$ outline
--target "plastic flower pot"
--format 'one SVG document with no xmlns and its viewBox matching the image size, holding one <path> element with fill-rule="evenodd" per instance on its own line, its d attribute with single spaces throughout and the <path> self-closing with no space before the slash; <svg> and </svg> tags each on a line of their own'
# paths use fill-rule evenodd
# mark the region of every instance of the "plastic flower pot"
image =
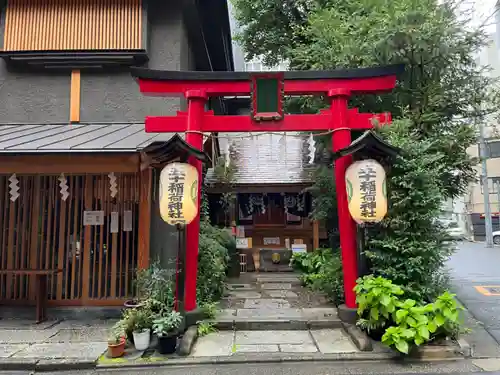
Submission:
<svg viewBox="0 0 500 375">
<path fill-rule="evenodd" d="M 123 356 L 124 354 L 126 341 L 125 338 L 122 338 L 119 343 L 108 343 L 108 353 L 109 357 L 113 358 L 117 358 Z"/>
<path fill-rule="evenodd" d="M 150 329 L 149 329 L 138 332 L 136 331 L 133 332 L 133 336 L 135 348 L 139 351 L 142 351 L 148 349 L 150 342 Z"/>
<path fill-rule="evenodd" d="M 157 349 L 160 354 L 171 354 L 175 352 L 176 350 L 177 343 L 177 339 L 178 335 L 174 334 L 175 335 L 165 336 L 159 336 L 158 339 L 158 344 Z"/>
</svg>

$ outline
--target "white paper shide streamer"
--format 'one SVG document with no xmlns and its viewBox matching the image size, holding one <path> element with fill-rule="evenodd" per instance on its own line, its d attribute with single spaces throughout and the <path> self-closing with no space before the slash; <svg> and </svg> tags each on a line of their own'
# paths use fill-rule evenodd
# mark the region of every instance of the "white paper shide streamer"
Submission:
<svg viewBox="0 0 500 375">
<path fill-rule="evenodd" d="M 117 178 L 114 173 L 115 172 L 112 172 L 108 174 L 109 182 L 110 187 L 109 187 L 112 199 L 113 198 L 115 198 L 118 192 L 117 185 Z"/>
<path fill-rule="evenodd" d="M 66 201 L 69 196 L 69 192 L 68 191 L 69 187 L 67 183 L 67 179 L 64 174 L 65 173 L 61 173 L 61 174 L 58 178 L 60 190 L 61 197 L 62 201 Z"/>
<path fill-rule="evenodd" d="M 314 164 L 315 154 L 316 150 L 314 138 L 312 133 L 310 133 L 308 140 L 309 158 L 309 164 Z"/>
<path fill-rule="evenodd" d="M 13 202 L 15 202 L 20 195 L 19 192 L 19 181 L 15 173 L 11 175 L 11 177 L 9 179 L 10 184 L 9 185 L 10 191 L 9 189 L 10 199 Z"/>
</svg>

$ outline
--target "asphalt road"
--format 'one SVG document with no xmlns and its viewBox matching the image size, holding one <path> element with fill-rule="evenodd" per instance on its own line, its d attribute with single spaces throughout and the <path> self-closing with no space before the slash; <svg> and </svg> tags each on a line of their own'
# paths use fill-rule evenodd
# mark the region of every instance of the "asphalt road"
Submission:
<svg viewBox="0 0 500 375">
<path fill-rule="evenodd" d="M 484 327 L 497 342 L 500 343 L 500 247 L 486 248 L 484 244 L 474 243 L 464 241 L 458 245 L 458 250 L 451 258 L 448 264 L 453 280 L 453 284 L 454 290 L 460 300 L 474 316 L 478 320 L 483 323 Z"/>
<path fill-rule="evenodd" d="M 172 367 L 109 370 L 95 371 L 79 371 L 57 372 L 52 373 L 44 372 L 45 375 L 135 375 L 139 374 L 150 375 L 352 375 L 371 374 L 375 375 L 392 374 L 414 374 L 465 375 L 479 375 L 478 368 L 460 361 L 425 364 L 396 364 L 371 362 L 353 363 L 348 361 L 343 363 L 310 362 L 294 363 L 220 365 L 198 366 Z M 0 372 L 0 375 L 29 375 L 29 372 Z M 493 375 L 500 375 L 500 373 L 489 372 Z"/>
</svg>

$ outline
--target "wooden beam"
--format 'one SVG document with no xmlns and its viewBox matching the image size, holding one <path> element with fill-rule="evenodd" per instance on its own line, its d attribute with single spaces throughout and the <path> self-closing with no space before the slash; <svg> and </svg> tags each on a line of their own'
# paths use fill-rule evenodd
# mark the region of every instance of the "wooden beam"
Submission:
<svg viewBox="0 0 500 375">
<path fill-rule="evenodd" d="M 139 208 L 138 249 L 138 269 L 145 269 L 149 267 L 150 259 L 151 218 L 152 200 L 152 169 L 142 170 L 140 176 Z"/>
<path fill-rule="evenodd" d="M 313 223 L 313 251 L 319 248 L 319 222 L 318 220 L 314 220 Z"/>
<path fill-rule="evenodd" d="M 71 78 L 70 101 L 70 123 L 76 123 L 80 122 L 80 117 L 81 85 L 81 77 L 80 70 L 73 70 L 71 73 Z"/>
<path fill-rule="evenodd" d="M 139 168 L 139 153 L 123 153 L 103 154 L 105 153 L 91 154 L 68 153 L 66 154 L 46 154 L 12 155 L 6 154 L 0 155 L 0 174 L 9 174 L 13 173 L 24 174 L 55 174 L 66 173 L 70 174 L 103 173 L 107 173 L 110 171 L 117 173 L 138 172 Z"/>
<path fill-rule="evenodd" d="M 330 110 L 324 110 L 317 114 L 296 114 L 286 115 L 283 120 L 275 121 L 258 122 L 254 120 L 249 116 L 243 115 L 215 115 L 212 110 L 205 113 L 203 119 L 203 127 L 202 131 L 218 133 L 221 132 L 273 132 L 292 131 L 296 132 L 309 131 L 327 131 L 332 129 L 335 119 Z M 187 112 L 178 112 L 176 116 L 146 116 L 145 125 L 146 132 L 185 132 L 187 128 Z M 353 108 L 348 111 L 348 127 L 354 130 L 363 130 L 371 129 L 376 125 L 383 125 L 391 122 L 391 113 L 376 114 L 366 113 L 359 113 L 357 109 Z"/>
</svg>

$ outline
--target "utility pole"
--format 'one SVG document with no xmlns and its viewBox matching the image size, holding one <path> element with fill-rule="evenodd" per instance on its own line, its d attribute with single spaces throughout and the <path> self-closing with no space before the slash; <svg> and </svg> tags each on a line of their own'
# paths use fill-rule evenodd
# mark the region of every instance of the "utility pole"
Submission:
<svg viewBox="0 0 500 375">
<path fill-rule="evenodd" d="M 484 203 L 485 226 L 486 238 L 486 247 L 490 248 L 493 247 L 493 243 L 492 234 L 493 230 L 492 226 L 492 222 L 489 192 L 489 185 L 487 169 L 487 161 L 488 153 L 487 151 L 484 133 L 484 127 L 483 118 L 481 117 L 478 124 L 479 126 L 479 155 L 481 159 L 482 169 L 482 180 Z"/>
</svg>

